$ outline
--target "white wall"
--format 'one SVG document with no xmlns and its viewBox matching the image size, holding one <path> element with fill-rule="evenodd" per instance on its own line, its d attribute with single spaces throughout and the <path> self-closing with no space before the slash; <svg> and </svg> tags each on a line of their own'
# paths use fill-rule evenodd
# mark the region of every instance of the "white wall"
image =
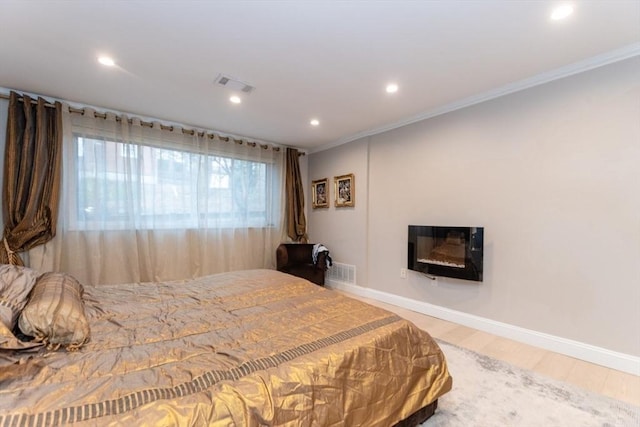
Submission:
<svg viewBox="0 0 640 427">
<path fill-rule="evenodd" d="M 310 213 L 310 234 L 328 245 L 335 261 L 356 264 L 360 286 L 465 313 L 634 356 L 640 356 L 640 58 L 633 58 L 380 134 L 309 156 L 309 180 L 354 171 L 357 183 L 356 208 L 349 212 L 332 208 Z M 407 224 L 485 226 L 484 282 L 480 283 L 440 278 L 435 282 L 411 272 L 406 280 L 398 275 L 407 262 Z"/>
<path fill-rule="evenodd" d="M 340 146 L 334 149 L 309 155 L 309 183 L 306 188 L 307 204 L 311 207 L 311 181 L 325 178 L 329 178 L 330 196 L 330 208 L 314 209 L 310 208 L 308 219 L 308 227 L 311 242 L 324 244 L 329 250 L 333 260 L 357 266 L 357 281 L 359 285 L 364 286 L 368 283 L 367 276 L 367 257 L 368 183 L 367 174 L 368 162 L 367 153 L 368 145 L 365 139 Z M 334 177 L 354 173 L 355 191 L 355 202 L 353 207 L 335 208 Z"/>
</svg>

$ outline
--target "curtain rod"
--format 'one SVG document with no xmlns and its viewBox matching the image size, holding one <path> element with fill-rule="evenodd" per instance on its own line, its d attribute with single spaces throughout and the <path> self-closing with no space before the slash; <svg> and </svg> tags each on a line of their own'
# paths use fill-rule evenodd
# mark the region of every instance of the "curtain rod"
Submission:
<svg viewBox="0 0 640 427">
<path fill-rule="evenodd" d="M 259 144 L 259 143 L 241 139 L 237 139 L 229 136 L 222 136 L 214 132 L 198 131 L 191 129 L 182 128 L 182 134 L 194 135 L 196 134 L 201 137 L 207 136 L 209 139 L 213 139 L 217 138 L 225 142 L 229 142 L 232 141 L 238 144 L 247 144 L 248 146 L 255 147 L 259 145 L 261 148 L 266 149 L 270 148 L 275 151 L 280 151 L 280 147 L 268 144 Z M 75 108 L 68 105 L 69 112 L 72 113 L 85 115 L 86 108 Z M 174 125 L 166 125 L 160 124 L 160 130 L 174 131 Z M 107 113 L 94 112 L 94 117 L 105 119 L 107 118 Z M 140 120 L 140 125 L 151 128 L 154 123 Z M 45 107 L 54 108 L 56 105 L 45 101 Z M 5 94 L 0 93 L 0 98 L 10 99 L 10 96 Z M 122 121 L 120 114 L 116 114 L 115 121 Z M 306 155 L 306 152 L 299 151 L 298 155 L 302 156 Z M 134 121 L 130 118 L 126 121 L 130 124 Z M 24 102 L 24 99 L 21 95 L 18 99 Z M 36 103 L 38 102 L 32 99 L 32 103 Z"/>
</svg>

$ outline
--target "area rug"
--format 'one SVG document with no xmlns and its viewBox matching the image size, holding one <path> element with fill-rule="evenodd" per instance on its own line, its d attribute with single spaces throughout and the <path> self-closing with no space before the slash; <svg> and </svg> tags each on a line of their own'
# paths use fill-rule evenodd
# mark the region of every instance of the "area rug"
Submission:
<svg viewBox="0 0 640 427">
<path fill-rule="evenodd" d="M 580 388 L 509 364 L 444 342 L 438 341 L 446 357 L 453 380 L 453 389 L 439 399 L 436 413 L 421 426 L 426 427 L 499 427 L 507 426 L 522 427 L 640 427 L 640 408 L 614 399 L 584 390 Z"/>
</svg>

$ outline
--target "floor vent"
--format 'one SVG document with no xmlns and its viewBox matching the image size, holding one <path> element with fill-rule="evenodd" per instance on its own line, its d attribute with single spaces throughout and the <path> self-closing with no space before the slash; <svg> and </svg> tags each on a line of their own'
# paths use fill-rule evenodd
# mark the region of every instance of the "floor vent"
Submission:
<svg viewBox="0 0 640 427">
<path fill-rule="evenodd" d="M 352 265 L 335 262 L 333 262 L 333 265 L 328 269 L 327 274 L 327 279 L 332 281 L 355 285 L 356 283 L 356 266 Z"/>
</svg>

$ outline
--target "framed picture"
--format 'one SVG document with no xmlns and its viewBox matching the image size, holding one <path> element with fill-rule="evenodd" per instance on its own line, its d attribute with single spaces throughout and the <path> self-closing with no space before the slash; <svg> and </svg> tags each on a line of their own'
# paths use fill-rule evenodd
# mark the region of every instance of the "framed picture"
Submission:
<svg viewBox="0 0 640 427">
<path fill-rule="evenodd" d="M 345 175 L 339 176 L 334 177 L 334 182 L 335 204 L 336 207 L 351 207 L 355 206 L 355 178 L 353 174 L 349 174 Z"/>
<path fill-rule="evenodd" d="M 329 194 L 328 178 L 322 178 L 324 179 L 316 180 L 312 181 L 312 206 L 315 210 L 315 208 L 329 208 Z"/>
</svg>

